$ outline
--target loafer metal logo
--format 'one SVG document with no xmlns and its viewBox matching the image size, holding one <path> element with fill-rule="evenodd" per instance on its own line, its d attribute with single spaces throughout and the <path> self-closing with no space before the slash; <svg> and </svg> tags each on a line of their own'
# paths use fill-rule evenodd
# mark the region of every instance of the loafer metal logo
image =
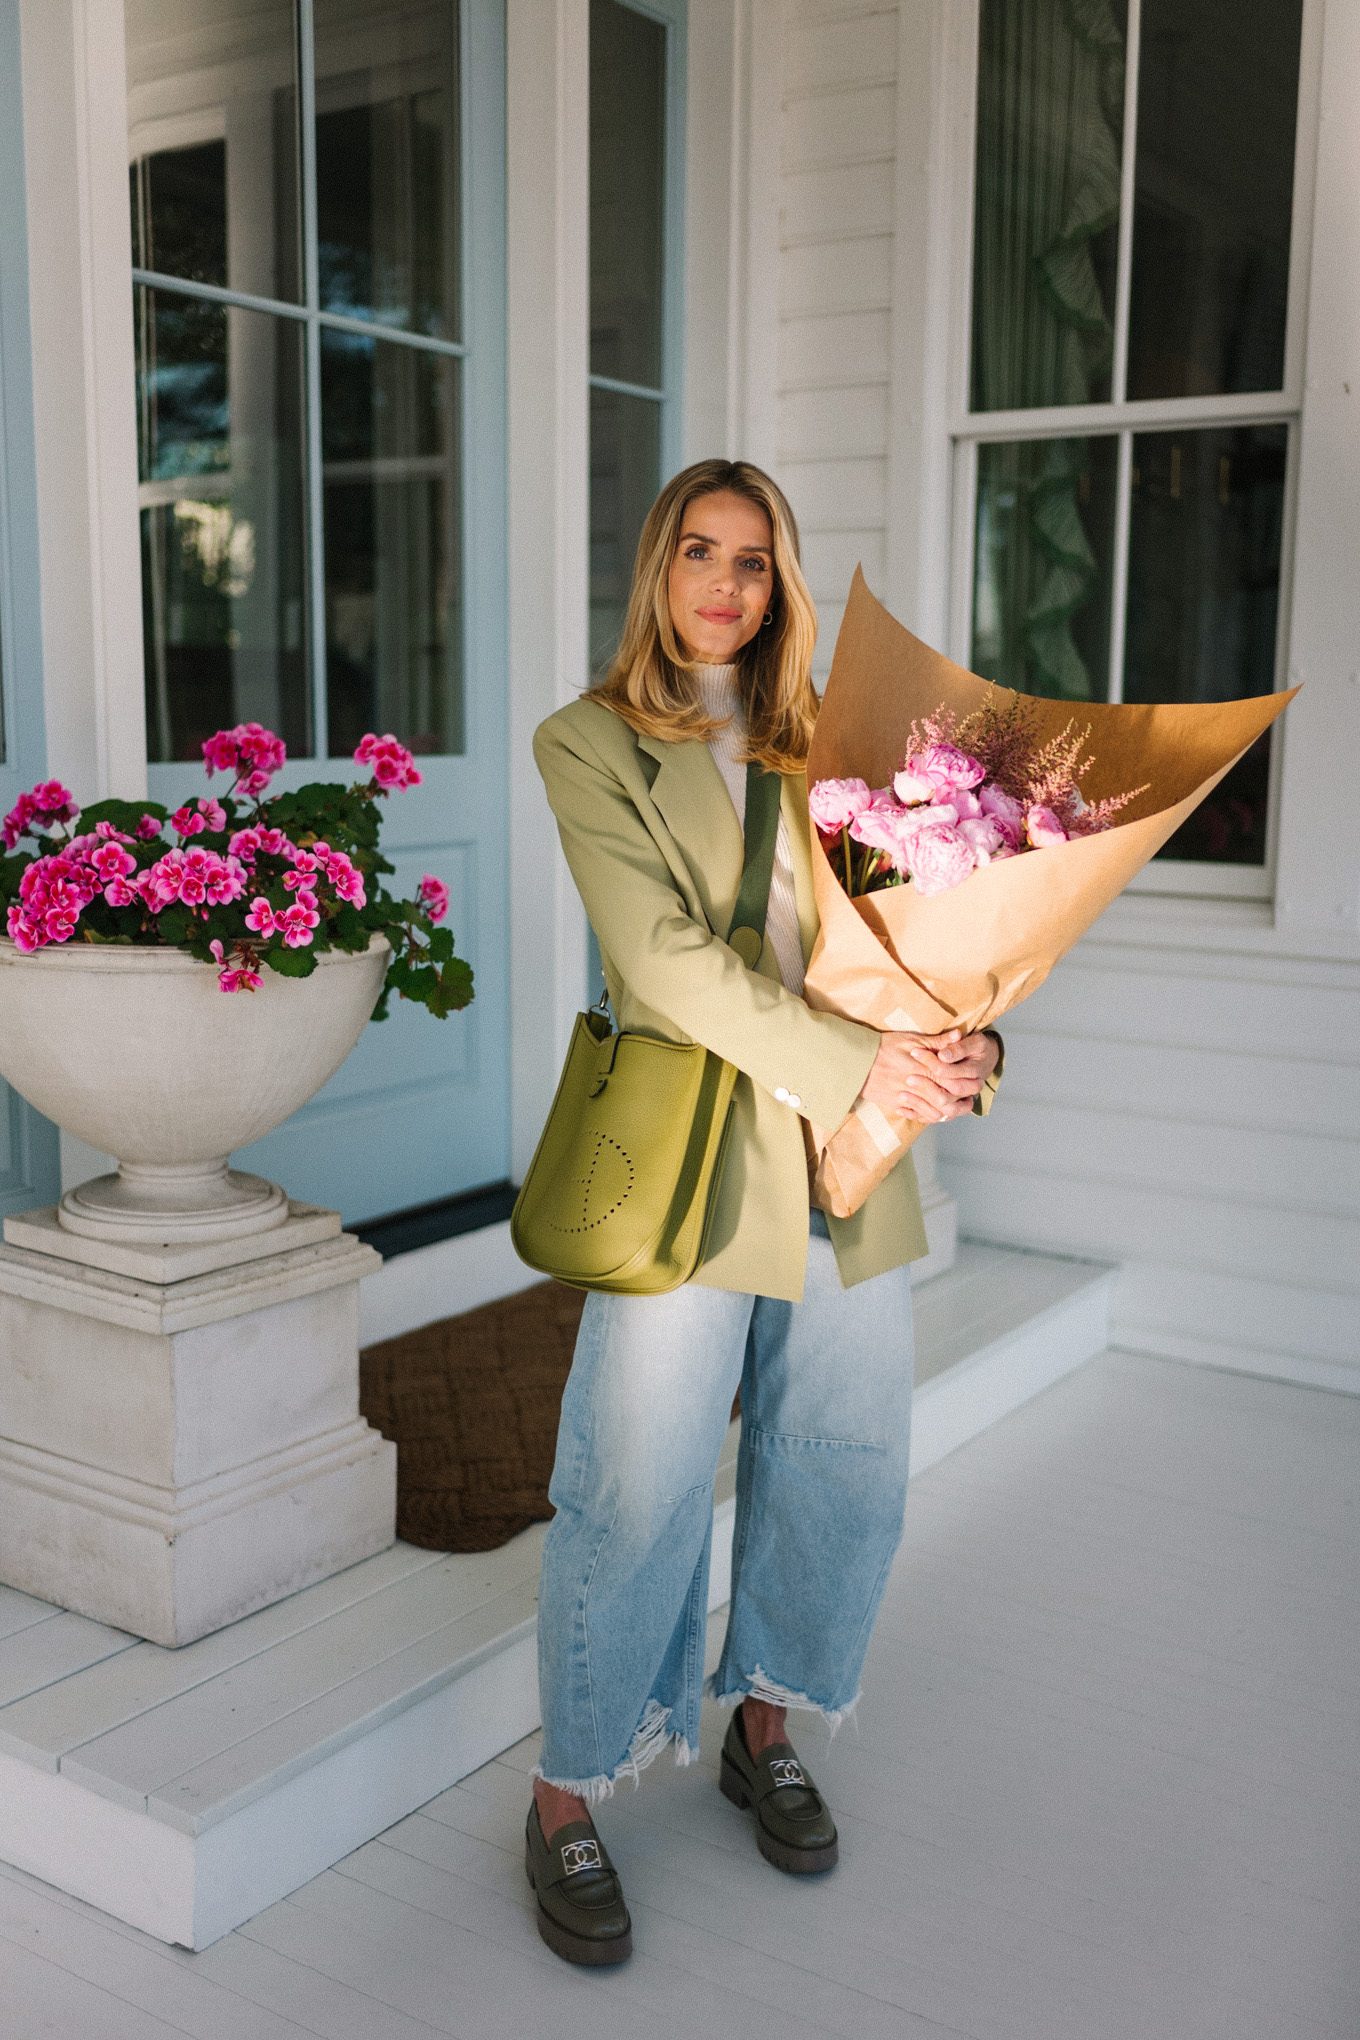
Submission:
<svg viewBox="0 0 1360 2040">
<path fill-rule="evenodd" d="M 603 1868 L 598 1842 L 588 1838 L 561 1846 L 561 1855 L 565 1874 L 569 1876 L 587 1870 Z"/>
<path fill-rule="evenodd" d="M 770 1764 L 770 1773 L 775 1785 L 805 1785 L 805 1776 L 799 1763 L 792 1759 L 771 1759 Z"/>
</svg>

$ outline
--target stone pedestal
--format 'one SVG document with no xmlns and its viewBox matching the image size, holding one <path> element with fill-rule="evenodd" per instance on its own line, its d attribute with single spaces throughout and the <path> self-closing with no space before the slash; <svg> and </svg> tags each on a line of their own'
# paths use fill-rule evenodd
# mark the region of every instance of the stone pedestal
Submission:
<svg viewBox="0 0 1360 2040">
<path fill-rule="evenodd" d="M 0 1255 L 0 1580 L 168 1647 L 189 1642 L 381 1550 L 395 1540 L 395 1449 L 358 1415 L 358 1282 L 380 1256 L 340 1229 L 339 1214 L 293 1202 L 283 1223 L 267 1233 L 226 1243 L 114 1243 L 72 1235 L 51 1207 L 6 1220 Z"/>
</svg>

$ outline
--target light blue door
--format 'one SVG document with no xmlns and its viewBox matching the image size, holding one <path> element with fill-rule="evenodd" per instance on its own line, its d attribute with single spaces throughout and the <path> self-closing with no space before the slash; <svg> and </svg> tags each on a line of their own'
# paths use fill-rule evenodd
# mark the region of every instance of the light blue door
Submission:
<svg viewBox="0 0 1360 2040">
<path fill-rule="evenodd" d="M 504 588 L 504 40 L 499 0 L 258 0 L 247 26 L 207 0 L 128 2 L 128 76 L 147 720 L 152 796 L 175 802 L 208 789 L 199 746 L 214 729 L 254 718 L 285 737 L 290 762 L 275 786 L 363 776 L 350 755 L 365 731 L 391 732 L 417 752 L 423 785 L 386 801 L 383 843 L 404 892 L 430 871 L 450 886 L 450 926 L 476 974 L 474 1005 L 442 1022 L 400 1000 L 310 1105 L 238 1159 L 355 1222 L 448 1199 L 508 1176 L 508 1040 Z"/>
<path fill-rule="evenodd" d="M 19 70 L 18 0 L 0 0 L 0 815 L 9 811 L 20 793 L 43 776 L 43 728 L 35 476 L 28 325 L 25 190 Z M 0 1081 L 0 1216 L 54 1200 L 58 1189 L 59 1167 L 57 1130 Z"/>
</svg>

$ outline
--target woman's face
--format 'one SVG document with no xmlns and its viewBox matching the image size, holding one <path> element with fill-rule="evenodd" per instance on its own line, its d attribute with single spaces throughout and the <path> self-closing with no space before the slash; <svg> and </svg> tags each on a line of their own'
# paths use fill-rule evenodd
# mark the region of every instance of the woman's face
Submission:
<svg viewBox="0 0 1360 2040">
<path fill-rule="evenodd" d="M 760 629 L 774 594 L 773 534 L 769 515 L 761 505 L 727 489 L 696 496 L 686 505 L 668 577 L 668 594 L 672 624 L 686 652 L 702 663 L 729 664 Z"/>
</svg>

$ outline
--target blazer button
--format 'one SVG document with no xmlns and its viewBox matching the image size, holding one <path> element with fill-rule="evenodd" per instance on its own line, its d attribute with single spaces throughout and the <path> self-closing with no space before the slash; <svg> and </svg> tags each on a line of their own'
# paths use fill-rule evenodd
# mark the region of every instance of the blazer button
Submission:
<svg viewBox="0 0 1360 2040">
<path fill-rule="evenodd" d="M 777 1101 L 784 1103 L 790 1102 L 790 1094 L 784 1086 L 779 1086 L 774 1089 L 773 1095 Z"/>
<path fill-rule="evenodd" d="M 801 1106 L 801 1096 L 796 1093 L 788 1093 L 786 1100 L 790 1108 L 796 1111 L 800 1110 Z"/>
</svg>

